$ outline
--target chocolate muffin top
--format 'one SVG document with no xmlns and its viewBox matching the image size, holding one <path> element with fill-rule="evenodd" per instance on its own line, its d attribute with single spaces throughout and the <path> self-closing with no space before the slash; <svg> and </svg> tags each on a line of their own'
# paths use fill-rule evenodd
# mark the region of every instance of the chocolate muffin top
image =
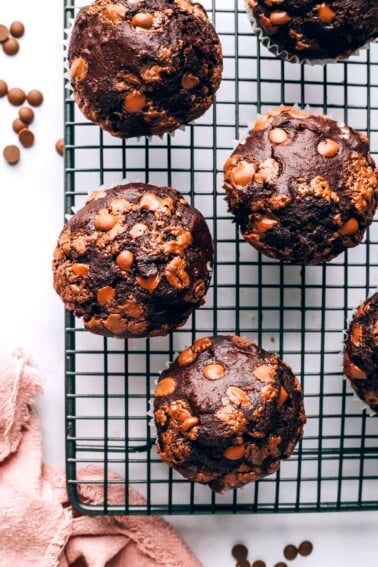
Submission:
<svg viewBox="0 0 378 567">
<path fill-rule="evenodd" d="M 158 435 L 158 452 L 165 462 L 176 469 L 187 479 L 208 485 L 216 491 L 222 492 L 245 484 L 277 471 L 280 465 L 280 459 L 289 457 L 302 434 L 305 421 L 301 387 L 288 366 L 275 355 L 271 355 L 246 339 L 238 337 L 218 336 L 200 339 L 181 353 L 168 369 L 161 374 L 155 393 L 154 414 Z"/>
<path fill-rule="evenodd" d="M 122 338 L 165 335 L 171 330 L 184 324 L 194 308 L 202 304 L 210 281 L 213 250 L 212 240 L 206 223 L 200 212 L 194 208 L 174 189 L 167 187 L 157 187 L 140 183 L 133 183 L 94 193 L 84 207 L 72 217 L 61 233 L 54 256 L 54 287 L 68 309 L 73 310 L 75 316 L 83 317 L 85 327 L 94 333 Z"/>
<path fill-rule="evenodd" d="M 222 70 L 222 55 L 220 41 L 202 6 L 187 0 L 98 0 L 78 13 L 71 35 L 68 57 L 75 100 L 87 118 L 115 136 L 125 138 L 170 132 L 202 115 L 213 103 L 215 93 L 220 85 Z"/>
<path fill-rule="evenodd" d="M 348 332 L 345 346 L 344 357 L 344 371 L 357 395 L 378 415 L 378 292 L 363 303 L 359 307 L 355 313 Z"/>
<path fill-rule="evenodd" d="M 281 52 L 287 52 L 289 61 L 294 55 L 302 60 L 306 59 L 311 60 L 343 59 L 347 58 L 362 46 L 378 37 L 378 0 L 328 0 L 324 2 L 317 0 L 247 0 L 247 7 L 265 36 L 271 38 L 270 47 L 277 46 Z"/>
<path fill-rule="evenodd" d="M 296 264 L 317 264 L 332 259 L 346 249 L 360 243 L 368 226 L 372 222 L 378 201 L 378 171 L 370 154 L 367 137 L 343 124 L 338 123 L 325 116 L 312 114 L 288 107 L 282 107 L 269 112 L 258 120 L 243 142 L 239 144 L 225 165 L 225 178 L 226 198 L 245 239 L 256 248 L 268 256 Z"/>
</svg>

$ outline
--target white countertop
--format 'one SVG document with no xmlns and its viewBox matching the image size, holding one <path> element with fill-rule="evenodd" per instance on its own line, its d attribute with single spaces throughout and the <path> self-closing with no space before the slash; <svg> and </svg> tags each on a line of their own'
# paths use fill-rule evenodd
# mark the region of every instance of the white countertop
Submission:
<svg viewBox="0 0 378 567">
<path fill-rule="evenodd" d="M 26 35 L 20 40 L 21 48 L 17 57 L 7 57 L 0 51 L 0 79 L 6 80 L 10 86 L 19 86 L 27 90 L 38 87 L 46 96 L 43 106 L 36 110 L 36 118 L 33 127 L 36 137 L 36 146 L 22 152 L 21 162 L 15 167 L 10 167 L 0 158 L 0 191 L 2 210 L 0 229 L 2 267 L 0 288 L 2 301 L 0 343 L 7 346 L 20 345 L 25 347 L 33 356 L 40 369 L 44 383 L 44 396 L 37 402 L 44 433 L 45 460 L 50 463 L 64 465 L 64 367 L 63 306 L 51 287 L 51 255 L 63 221 L 63 161 L 55 151 L 55 141 L 63 135 L 62 58 L 62 32 L 63 2 L 59 0 L 42 1 L 14 0 L 1 5 L 0 22 L 8 25 L 15 20 L 22 20 L 26 27 Z M 377 547 L 378 513 L 331 513 L 327 514 L 262 515 L 175 517 L 169 519 L 207 567 L 232 567 L 235 563 L 230 554 L 231 548 L 236 542 L 243 542 L 250 548 L 250 559 L 264 559 L 270 567 L 282 559 L 282 548 L 288 543 L 298 544 L 304 539 L 310 539 L 316 547 L 312 556 L 295 560 L 295 565 L 309 567 L 356 566 L 377 567 Z M 6 99 L 0 99 L 0 147 L 18 142 L 10 124 L 17 115 L 17 109 L 9 105 Z"/>
</svg>

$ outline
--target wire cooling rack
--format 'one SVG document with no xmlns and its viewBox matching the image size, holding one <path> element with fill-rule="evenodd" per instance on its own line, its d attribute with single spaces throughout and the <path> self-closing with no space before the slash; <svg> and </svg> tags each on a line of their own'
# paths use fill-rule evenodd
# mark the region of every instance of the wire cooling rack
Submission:
<svg viewBox="0 0 378 567">
<path fill-rule="evenodd" d="M 282 104 L 310 105 L 314 112 L 326 113 L 370 135 L 372 154 L 378 154 L 378 44 L 345 62 L 322 67 L 283 63 L 270 54 L 254 37 L 241 0 L 207 0 L 203 2 L 221 38 L 224 52 L 224 79 L 213 108 L 194 124 L 163 139 L 118 141 L 86 121 L 75 106 L 69 90 L 65 89 L 65 213 L 83 204 L 89 191 L 119 183 L 124 179 L 177 187 L 205 215 L 216 242 L 216 268 L 205 306 L 195 313 L 186 326 L 164 338 L 123 341 L 98 337 L 84 330 L 81 323 L 66 312 L 66 432 L 68 489 L 72 504 L 85 513 L 110 514 L 285 512 L 345 510 L 367 510 L 378 509 L 378 419 L 370 418 L 342 379 L 341 362 L 342 334 L 352 311 L 378 285 L 378 220 L 371 226 L 364 243 L 325 265 L 313 267 L 286 266 L 260 255 L 240 238 L 225 205 L 221 170 L 237 139 L 241 138 L 257 114 Z M 205 486 L 191 484 L 161 462 L 154 446 L 154 435 L 149 414 L 151 396 L 158 373 L 174 355 L 197 338 L 214 334 L 241 334 L 258 342 L 265 349 L 278 352 L 291 366 L 302 382 L 308 419 L 304 437 L 291 459 L 283 463 L 279 473 L 239 490 L 217 496 Z M 78 489 L 79 470 L 89 464 L 103 467 L 96 483 L 103 486 L 103 500 L 93 505 L 81 501 Z M 134 505 L 126 492 L 119 502 L 111 498 L 112 484 L 135 487 L 145 496 L 145 504 Z M 65 24 L 67 28 L 83 1 L 65 0 Z M 82 483 L 90 479 L 81 473 Z"/>
</svg>

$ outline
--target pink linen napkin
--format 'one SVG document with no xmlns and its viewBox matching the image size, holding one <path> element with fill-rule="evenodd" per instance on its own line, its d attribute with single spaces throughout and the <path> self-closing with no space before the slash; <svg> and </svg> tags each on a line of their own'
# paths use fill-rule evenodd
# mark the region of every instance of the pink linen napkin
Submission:
<svg viewBox="0 0 378 567">
<path fill-rule="evenodd" d="M 90 517 L 80 515 L 71 508 L 66 493 L 64 471 L 58 467 L 42 465 L 41 433 L 38 419 L 31 405 L 35 397 L 40 391 L 39 375 L 23 352 L 18 350 L 13 356 L 6 354 L 0 356 L 0 407 L 2 412 L 0 419 L 0 454 L 5 456 L 0 459 L 0 567 L 201 567 L 201 563 L 197 560 L 171 526 L 160 517 L 120 516 L 112 517 L 108 516 Z M 83 502 L 100 503 L 103 498 L 101 481 L 104 473 L 100 467 L 89 466 L 79 472 L 79 479 L 100 481 L 95 485 L 81 484 L 78 489 Z M 124 502 L 124 485 L 109 485 L 108 494 L 109 503 Z M 145 500 L 136 490 L 129 489 L 129 503 L 141 503 Z M 109 478 L 115 480 L 123 480 L 117 475 L 110 473 Z"/>
</svg>

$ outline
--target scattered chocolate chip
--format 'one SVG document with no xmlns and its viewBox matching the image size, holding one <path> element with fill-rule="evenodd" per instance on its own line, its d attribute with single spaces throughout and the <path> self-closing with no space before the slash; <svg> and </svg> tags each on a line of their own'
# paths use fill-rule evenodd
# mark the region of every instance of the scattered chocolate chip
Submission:
<svg viewBox="0 0 378 567">
<path fill-rule="evenodd" d="M 21 106 L 25 101 L 26 97 L 25 93 L 22 89 L 15 87 L 16 88 L 9 89 L 7 94 L 8 100 L 13 106 Z"/>
<path fill-rule="evenodd" d="M 6 41 L 9 37 L 9 32 L 8 28 L 4 25 L 0 24 L 0 42 L 2 42 Z"/>
<path fill-rule="evenodd" d="M 14 165 L 18 163 L 20 159 L 20 151 L 18 147 L 14 145 L 9 145 L 4 148 L 3 153 L 4 158 L 10 165 Z"/>
<path fill-rule="evenodd" d="M 246 559 L 241 559 L 237 561 L 236 567 L 250 567 L 250 564 L 248 560 Z"/>
<path fill-rule="evenodd" d="M 312 553 L 313 549 L 313 544 L 309 541 L 304 541 L 299 545 L 298 550 L 298 552 L 300 555 L 305 557 L 310 555 Z"/>
<path fill-rule="evenodd" d="M 13 56 L 17 54 L 20 48 L 19 43 L 16 39 L 12 38 L 10 38 L 3 42 L 3 51 L 9 56 Z"/>
<path fill-rule="evenodd" d="M 297 557 L 298 551 L 295 545 L 290 544 L 286 546 L 285 547 L 283 551 L 284 557 L 289 560 L 293 560 Z"/>
<path fill-rule="evenodd" d="M 264 561 L 260 560 L 255 560 L 257 561 L 254 561 L 251 567 L 266 567 L 266 563 Z"/>
<path fill-rule="evenodd" d="M 10 32 L 12 36 L 16 38 L 20 38 L 24 35 L 25 31 L 25 27 L 23 23 L 19 21 L 16 21 L 11 24 L 10 28 Z"/>
<path fill-rule="evenodd" d="M 0 80 L 0 98 L 6 96 L 8 92 L 8 87 L 7 83 L 3 80 Z"/>
<path fill-rule="evenodd" d="M 42 104 L 44 99 L 42 94 L 39 90 L 33 89 L 27 95 L 27 100 L 30 105 L 34 107 L 38 107 Z"/>
<path fill-rule="evenodd" d="M 22 107 L 19 111 L 19 117 L 23 122 L 27 124 L 31 124 L 33 122 L 34 118 L 34 112 L 31 108 L 27 107 Z"/>
<path fill-rule="evenodd" d="M 22 120 L 18 118 L 13 121 L 12 125 L 14 132 L 18 134 L 21 130 L 27 128 L 27 124 L 22 121 Z"/>
<path fill-rule="evenodd" d="M 233 557 L 238 560 L 243 559 L 245 559 L 248 555 L 248 549 L 245 545 L 241 544 L 237 544 L 235 545 L 234 545 L 231 551 Z"/>
<path fill-rule="evenodd" d="M 286 563 L 282 562 L 279 562 L 275 564 L 274 567 L 288 567 Z"/>
<path fill-rule="evenodd" d="M 33 146 L 35 139 L 33 132 L 26 127 L 27 128 L 22 129 L 18 134 L 20 143 L 21 143 L 24 148 L 29 148 Z"/>
<path fill-rule="evenodd" d="M 63 138 L 59 138 L 56 143 L 55 146 L 55 148 L 57 152 L 60 156 L 63 156 L 64 154 L 64 140 Z"/>
</svg>

